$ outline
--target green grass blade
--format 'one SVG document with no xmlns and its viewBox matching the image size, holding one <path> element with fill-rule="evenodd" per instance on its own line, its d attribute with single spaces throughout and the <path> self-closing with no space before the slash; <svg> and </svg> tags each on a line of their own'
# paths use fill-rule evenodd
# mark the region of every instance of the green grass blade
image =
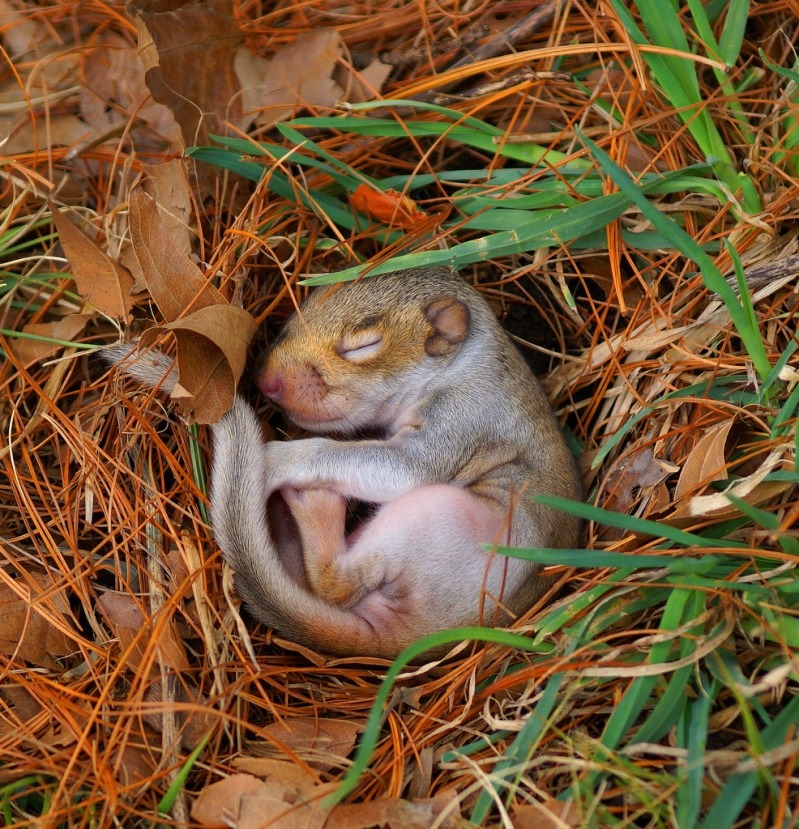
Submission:
<svg viewBox="0 0 799 829">
<path fill-rule="evenodd" d="M 197 159 L 232 171 L 254 181 L 259 181 L 266 176 L 268 189 L 293 202 L 300 204 L 322 214 L 340 226 L 352 230 L 356 225 L 356 218 L 349 206 L 344 207 L 342 202 L 322 192 L 314 191 L 312 198 L 301 189 L 292 185 L 291 180 L 283 173 L 278 170 L 265 170 L 263 165 L 241 160 L 237 154 L 225 149 L 210 147 L 202 147 L 189 149 L 186 154 Z"/>
<path fill-rule="evenodd" d="M 397 677 L 407 665 L 431 649 L 468 640 L 473 641 L 491 642 L 527 651 L 541 651 L 541 646 L 534 643 L 529 637 L 505 630 L 476 627 L 464 627 L 440 632 L 426 636 L 404 649 L 396 658 L 387 672 L 378 690 L 352 763 L 336 791 L 325 801 L 327 805 L 332 805 L 341 801 L 356 787 L 361 775 L 366 769 L 379 739 L 384 708 L 388 700 Z"/>
<path fill-rule="evenodd" d="M 405 121 L 373 118 L 340 116 L 336 118 L 298 118 L 288 123 L 293 127 L 333 128 L 346 132 L 369 136 L 405 138 L 410 137 L 437 137 L 457 142 L 494 156 L 501 156 L 523 162 L 532 166 L 544 163 L 557 167 L 569 159 L 566 154 L 531 144 L 494 143 L 495 134 L 461 125 L 437 121 Z M 571 159 L 570 164 L 576 169 L 578 165 Z"/>
<path fill-rule="evenodd" d="M 677 731 L 677 746 L 687 749 L 685 784 L 679 787 L 676 793 L 676 825 L 684 829 L 693 829 L 697 824 L 702 806 L 702 797 L 704 777 L 704 760 L 708 735 L 708 721 L 713 702 L 716 695 L 716 689 L 706 688 L 700 673 L 698 693 L 696 699 L 686 701 Z"/>
<path fill-rule="evenodd" d="M 286 130 L 298 146 L 288 147 L 265 143 L 254 144 L 245 140 L 213 135 L 214 141 L 227 149 L 244 156 L 263 155 L 268 162 L 284 161 L 326 173 L 346 190 L 352 191 L 362 182 L 374 183 L 372 179 L 358 174 L 346 165 L 341 163 L 333 156 L 325 152 L 315 144 L 295 131 Z M 322 161 L 307 154 L 303 149 L 311 149 L 327 160 Z M 261 167 L 261 178 L 266 174 L 269 168 L 263 165 L 255 165 Z"/>
<path fill-rule="evenodd" d="M 199 429 L 198 424 L 192 423 L 188 425 L 189 446 L 192 469 L 192 476 L 198 487 L 200 492 L 207 494 L 208 490 L 205 469 L 205 464 L 202 444 L 199 438 Z M 207 506 L 203 499 L 198 499 L 197 504 L 198 510 L 206 524 L 210 526 L 211 522 L 210 514 Z"/>
<path fill-rule="evenodd" d="M 646 720 L 636 732 L 634 738 L 634 742 L 657 742 L 666 735 L 685 713 L 685 706 L 689 696 L 687 692 L 689 683 L 695 672 L 695 667 L 690 664 L 674 671 L 665 691 Z M 688 631 L 681 637 L 678 659 L 685 659 L 696 650 L 696 644 L 700 639 L 703 632 L 701 624 L 698 627 Z M 705 611 L 706 596 L 699 591 L 693 591 L 686 606 L 684 618 L 699 618 Z"/>
<path fill-rule="evenodd" d="M 653 689 L 660 680 L 659 676 L 643 676 L 635 679 L 628 690 L 613 710 L 602 733 L 601 742 L 604 747 L 615 750 L 621 743 L 639 717 L 650 699 Z M 685 619 L 694 619 L 701 611 L 701 598 L 694 591 L 675 589 L 671 594 L 665 606 L 659 628 L 662 632 L 670 632 L 683 625 Z M 651 648 L 646 660 L 647 664 L 654 665 L 666 663 L 672 646 L 671 640 L 656 642 Z M 697 613 L 697 604 L 700 609 Z"/>
<path fill-rule="evenodd" d="M 771 425 L 771 433 L 774 438 L 779 437 L 782 433 L 793 431 L 795 435 L 799 435 L 799 430 L 796 429 L 796 425 L 791 422 L 797 415 L 797 408 L 799 405 L 799 384 L 797 384 L 791 392 L 787 399 L 780 409 Z M 799 464 L 799 453 L 796 453 L 797 464 Z"/>
<path fill-rule="evenodd" d="M 708 160 L 712 161 L 716 173 L 733 195 L 740 190 L 744 200 L 744 209 L 750 213 L 760 212 L 761 204 L 756 188 L 747 175 L 739 176 L 725 143 L 704 103 L 697 76 L 680 18 L 673 4 L 659 0 L 637 0 L 636 4 L 652 44 L 676 50 L 685 54 L 685 57 L 644 52 L 643 56 L 660 88 L 699 145 Z M 611 4 L 631 39 L 638 45 L 647 45 L 649 41 L 621 0 L 611 0 Z M 735 16 L 725 47 L 731 52 L 734 46 L 735 25 L 739 21 Z M 706 12 L 697 10 L 697 17 L 703 20 Z M 715 42 L 711 32 L 711 49 Z M 744 127 L 748 126 L 744 117 Z"/>
<path fill-rule="evenodd" d="M 773 366 L 771 371 L 762 383 L 757 398 L 757 403 L 763 405 L 771 396 L 772 390 L 779 378 L 781 372 L 788 364 L 799 346 L 799 341 L 793 339 L 787 346 L 784 352 Z"/>
<path fill-rule="evenodd" d="M 173 807 L 179 793 L 184 786 L 189 775 L 195 763 L 204 749 L 210 737 L 210 733 L 205 735 L 195 749 L 189 755 L 158 804 L 158 811 L 162 814 L 168 814 Z"/>
<path fill-rule="evenodd" d="M 662 739 L 673 727 L 684 713 L 688 686 L 695 670 L 693 666 L 685 666 L 674 671 L 665 691 L 655 705 L 651 713 L 635 734 L 635 742 L 656 742 Z"/>
<path fill-rule="evenodd" d="M 503 780 L 519 777 L 523 773 L 525 761 L 531 756 L 555 708 L 564 678 L 563 674 L 555 674 L 548 681 L 542 695 L 529 715 L 525 723 L 501 759 L 496 764 L 491 775 L 492 783 L 497 790 Z M 471 822 L 476 825 L 483 825 L 495 801 L 489 792 L 483 791 L 479 796 L 471 815 Z"/>
<path fill-rule="evenodd" d="M 775 533 L 779 531 L 781 523 L 777 515 L 761 509 L 729 493 L 727 497 L 733 505 L 752 521 L 762 527 Z M 779 533 L 777 540 L 782 550 L 790 555 L 799 556 L 799 539 L 786 533 Z"/>
<path fill-rule="evenodd" d="M 277 128 L 281 134 L 296 145 L 311 150 L 319 156 L 327 161 L 326 170 L 338 170 L 342 174 L 329 173 L 349 191 L 354 191 L 359 185 L 364 183 L 376 186 L 374 179 L 354 170 L 331 154 L 315 142 L 304 136 L 288 124 L 278 123 Z"/>
<path fill-rule="evenodd" d="M 741 812 L 748 803 L 761 782 L 760 774 L 755 770 L 732 773 L 700 825 L 700 829 L 722 829 L 735 826 Z M 796 724 L 799 720 L 799 696 L 793 696 L 784 706 L 774 719 L 761 733 L 766 750 L 775 749 L 785 741 L 790 733 L 794 732 Z"/>
<path fill-rule="evenodd" d="M 758 374 L 764 379 L 769 375 L 771 368 L 758 326 L 753 327 L 741 302 L 709 256 L 701 248 L 676 222 L 656 208 L 646 197 L 627 174 L 594 142 L 579 131 L 575 130 L 602 167 L 626 196 L 636 204 L 655 229 L 671 240 L 676 249 L 699 265 L 703 281 L 707 288 L 721 298 L 742 340 Z"/>
<path fill-rule="evenodd" d="M 559 631 L 563 630 L 574 618 L 579 616 L 590 607 L 599 602 L 604 595 L 616 589 L 618 584 L 626 581 L 632 573 L 632 568 L 612 573 L 603 583 L 577 595 L 573 598 L 568 607 L 562 607 L 546 615 L 538 622 L 535 642 L 544 641 Z M 647 591 L 651 594 L 657 591 Z"/>
<path fill-rule="evenodd" d="M 374 275 L 416 267 L 445 266 L 458 270 L 468 265 L 504 256 L 524 253 L 554 244 L 563 244 L 606 225 L 620 216 L 629 206 L 628 197 L 615 193 L 559 211 L 533 216 L 523 227 L 460 243 L 447 250 L 431 250 L 397 256 L 376 265 L 361 265 L 336 272 L 313 277 L 302 281 L 302 285 L 321 285 L 353 280 L 366 273 Z"/>
<path fill-rule="evenodd" d="M 680 556 L 673 556 L 610 552 L 601 550 L 554 548 L 550 549 L 542 548 L 529 549 L 508 547 L 485 544 L 485 548 L 489 551 L 493 550 L 502 555 L 534 562 L 549 566 L 554 565 L 589 568 L 644 569 L 666 569 L 673 573 L 704 573 L 713 569 L 723 560 L 722 556 L 705 555 L 697 559 Z M 717 541 L 713 541 L 712 546 L 719 546 Z M 657 527 L 663 526 L 652 522 Z"/>
<path fill-rule="evenodd" d="M 749 17 L 751 4 L 749 0 L 730 0 L 726 7 L 726 12 L 723 26 L 718 45 L 719 46 L 718 55 L 727 66 L 735 66 L 739 59 Z"/>
<path fill-rule="evenodd" d="M 686 547 L 715 548 L 719 546 L 718 540 L 705 537 L 654 521 L 625 514 L 612 512 L 589 504 L 555 496 L 541 494 L 534 497 L 535 501 L 578 517 L 625 530 L 658 538 L 663 538 Z M 748 544 L 725 540 L 723 546 L 750 549 Z"/>
</svg>

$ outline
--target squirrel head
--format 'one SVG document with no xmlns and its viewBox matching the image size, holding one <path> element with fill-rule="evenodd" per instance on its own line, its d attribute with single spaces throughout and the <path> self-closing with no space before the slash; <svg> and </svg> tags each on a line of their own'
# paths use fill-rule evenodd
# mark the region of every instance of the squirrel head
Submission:
<svg viewBox="0 0 799 829">
<path fill-rule="evenodd" d="M 316 289 L 288 322 L 270 350 L 258 382 L 264 394 L 282 407 L 296 424 L 315 432 L 349 433 L 364 428 L 383 428 L 393 431 L 408 420 L 413 406 L 431 381 L 442 374 L 473 329 L 469 300 L 474 292 L 456 275 L 442 270 L 419 270 L 365 278 L 358 282 Z"/>
</svg>

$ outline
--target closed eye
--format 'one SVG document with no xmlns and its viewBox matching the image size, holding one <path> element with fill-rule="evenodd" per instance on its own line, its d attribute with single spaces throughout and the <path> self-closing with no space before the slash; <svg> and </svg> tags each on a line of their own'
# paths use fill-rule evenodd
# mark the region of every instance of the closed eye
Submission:
<svg viewBox="0 0 799 829">
<path fill-rule="evenodd" d="M 365 362 L 379 353 L 382 348 L 383 342 L 382 334 L 377 330 L 370 331 L 358 331 L 345 334 L 342 338 L 337 349 L 338 355 L 349 362 L 358 363 Z"/>
</svg>

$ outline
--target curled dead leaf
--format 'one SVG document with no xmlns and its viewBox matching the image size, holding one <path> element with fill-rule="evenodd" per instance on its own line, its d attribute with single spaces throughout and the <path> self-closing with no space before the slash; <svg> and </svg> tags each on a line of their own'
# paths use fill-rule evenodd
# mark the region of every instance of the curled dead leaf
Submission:
<svg viewBox="0 0 799 829">
<path fill-rule="evenodd" d="M 130 196 L 130 216 L 132 247 L 140 266 L 143 281 L 168 323 L 150 330 L 142 338 L 142 344 L 150 343 L 166 330 L 176 336 L 180 388 L 174 397 L 187 396 L 183 401 L 184 412 L 191 412 L 199 423 L 213 423 L 232 406 L 238 380 L 245 366 L 248 345 L 256 329 L 255 320 L 242 309 L 229 305 L 224 297 L 208 280 L 175 239 L 175 228 L 159 210 L 157 202 L 138 187 Z"/>
<path fill-rule="evenodd" d="M 755 506 L 770 501 L 793 486 L 790 481 L 768 481 L 764 479 L 772 472 L 779 469 L 792 468 L 793 462 L 786 454 L 786 447 L 780 447 L 771 452 L 751 473 L 738 478 L 723 491 L 710 494 L 698 494 L 685 501 L 673 513 L 658 519 L 669 525 L 680 527 L 695 526 L 698 519 L 712 518 L 714 522 L 739 515 L 741 511 L 726 497 L 728 493 Z"/>
<path fill-rule="evenodd" d="M 174 322 L 148 330 L 141 338 L 142 344 L 148 344 L 165 331 L 171 332 L 176 338 L 180 387 L 174 397 L 181 403 L 184 411 L 191 412 L 198 423 L 214 423 L 232 406 L 238 380 L 245 366 L 247 349 L 257 326 L 251 315 L 242 309 L 226 304 L 208 306 Z M 181 390 L 190 396 L 181 400 Z"/>
</svg>

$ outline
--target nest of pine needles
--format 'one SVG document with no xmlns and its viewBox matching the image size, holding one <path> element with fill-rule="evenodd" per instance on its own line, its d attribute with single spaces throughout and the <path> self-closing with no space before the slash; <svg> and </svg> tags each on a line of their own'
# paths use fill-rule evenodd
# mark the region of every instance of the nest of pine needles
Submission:
<svg viewBox="0 0 799 829">
<path fill-rule="evenodd" d="M 355 269 L 451 263 L 485 294 L 537 371 L 579 459 L 587 502 L 561 506 L 585 518 L 584 551 L 538 552 L 555 581 L 550 592 L 512 627 L 530 647 L 471 641 L 422 668 L 327 657 L 282 640 L 243 614 L 207 521 L 208 429 L 185 424 L 160 397 L 109 373 L 92 350 L 118 338 L 119 323 L 98 311 L 73 280 L 52 211 L 69 206 L 112 259 L 123 242 L 132 174 L 169 157 L 121 96 L 105 104 L 127 128 L 60 140 L 91 84 L 69 58 L 106 46 L 135 50 L 135 27 L 120 4 L 20 3 L 4 34 L 22 117 L 36 139 L 5 146 L 0 281 L 0 809 L 9 825 L 213 825 L 191 809 L 212 784 L 245 773 L 267 780 L 276 760 L 309 775 L 319 792 L 332 792 L 349 770 L 350 801 L 385 809 L 340 825 L 412 825 L 396 803 L 435 804 L 418 825 L 666 827 L 788 826 L 797 821 L 798 30 L 790 3 L 238 3 L 232 18 L 249 50 L 268 56 L 315 27 L 338 32 L 356 70 L 377 58 L 392 69 L 369 108 L 309 107 L 290 122 L 231 132 L 182 161 L 191 192 L 192 250 L 229 300 L 239 301 L 263 325 L 253 346 L 253 362 L 306 289 L 298 283 L 313 273 L 352 276 Z M 43 58 L 16 57 L 7 38 L 30 23 L 59 37 L 64 74 L 44 90 L 30 90 Z M 365 183 L 403 195 L 406 217 L 351 201 Z M 133 332 L 163 320 L 141 296 L 129 314 Z M 241 388 L 267 420 L 273 415 L 244 380 Z"/>
</svg>

